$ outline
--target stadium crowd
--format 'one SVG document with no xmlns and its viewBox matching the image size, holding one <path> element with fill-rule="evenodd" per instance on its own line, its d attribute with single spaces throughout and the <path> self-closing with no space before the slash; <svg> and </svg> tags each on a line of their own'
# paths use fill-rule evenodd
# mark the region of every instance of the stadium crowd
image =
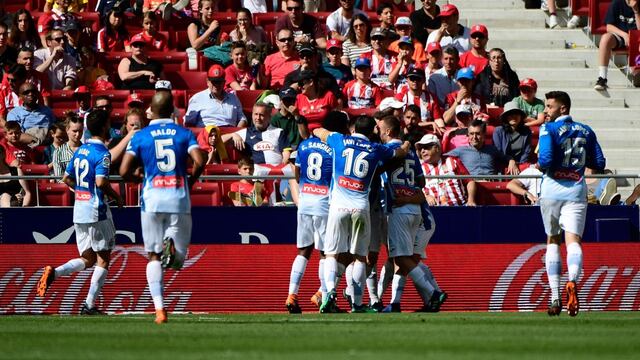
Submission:
<svg viewBox="0 0 640 360">
<path fill-rule="evenodd" d="M 484 24 L 461 25 L 459 9 L 452 3 L 437 5 L 435 0 L 425 0 L 422 8 L 410 12 L 408 5 L 375 1 L 375 12 L 362 11 L 365 1 L 341 0 L 331 7 L 330 1 L 285 0 L 276 5 L 281 11 L 266 11 L 274 6 L 263 0 L 244 0 L 236 13 L 219 13 L 224 4 L 217 0 L 144 1 L 142 5 L 136 2 L 101 0 L 93 10 L 87 0 L 46 0 L 43 8 L 20 9 L 6 16 L 10 23 L 0 22 L 0 122 L 4 164 L 0 162 L 2 174 L 22 175 L 31 164 L 45 165 L 47 174 L 61 176 L 74 151 L 89 137 L 85 117 L 96 108 L 110 112 L 112 128 L 109 145 L 113 163 L 118 164 L 132 135 L 148 123 L 149 101 L 155 92 L 171 92 L 174 101 L 173 120 L 193 130 L 201 149 L 207 156 L 208 174 L 228 174 L 228 164 L 238 164 L 234 172 L 244 175 L 286 174 L 301 140 L 309 137 L 331 110 L 344 110 L 352 126 L 359 116 L 371 116 L 379 120 L 393 114 L 401 120 L 403 138 L 413 143 L 427 175 L 468 174 L 535 174 L 538 129 L 544 120 L 544 103 L 537 94 L 537 80 L 519 77 L 509 64 L 507 50 L 489 47 L 490 31 Z M 637 1 L 614 0 L 606 17 L 608 33 L 600 41 L 600 66 L 596 90 L 606 90 L 607 65 L 612 50 L 629 44 L 628 30 L 640 27 Z M 296 201 L 297 189 L 294 181 L 256 186 L 247 180 L 232 184 L 221 181 L 222 203 L 240 205 Z M 473 205 L 483 203 L 475 181 L 429 179 L 423 189 L 430 205 Z M 27 183 L 11 181 L 3 184 L 2 205 L 34 205 L 36 201 Z M 593 184 L 593 201 L 609 205 L 620 201 L 611 180 Z M 515 180 L 508 187 L 526 204 L 537 200 L 534 180 L 531 186 Z M 553 0 L 547 8 L 551 15 L 550 28 L 558 27 Z M 573 17 L 567 26 L 575 27 L 579 20 Z"/>
</svg>

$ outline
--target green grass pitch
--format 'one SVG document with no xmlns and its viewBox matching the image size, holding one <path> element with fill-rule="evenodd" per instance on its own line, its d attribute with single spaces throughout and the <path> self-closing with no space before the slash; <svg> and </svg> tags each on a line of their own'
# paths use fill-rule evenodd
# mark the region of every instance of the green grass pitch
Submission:
<svg viewBox="0 0 640 360">
<path fill-rule="evenodd" d="M 565 312 L 558 318 L 549 318 L 545 313 L 533 313 L 335 314 L 324 316 L 317 314 L 292 315 L 284 314 L 236 314 L 170 315 L 168 324 L 154 325 L 152 315 L 123 315 L 96 317 L 62 316 L 0 316 L 0 359 L 244 359 L 392 359 L 580 359 L 593 358 L 640 359 L 640 312 L 584 312 L 571 319 Z"/>
</svg>

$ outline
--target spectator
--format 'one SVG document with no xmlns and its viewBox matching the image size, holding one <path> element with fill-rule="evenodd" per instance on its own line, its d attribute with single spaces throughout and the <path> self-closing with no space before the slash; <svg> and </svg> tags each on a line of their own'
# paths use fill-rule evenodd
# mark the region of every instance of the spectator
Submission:
<svg viewBox="0 0 640 360">
<path fill-rule="evenodd" d="M 245 43 L 242 41 L 234 41 L 231 46 L 231 55 L 232 63 L 225 70 L 225 88 L 232 90 L 256 90 L 261 86 L 258 77 L 261 77 L 261 72 L 259 71 L 260 63 L 258 59 L 253 59 L 250 67 L 247 57 L 247 51 Z"/>
<path fill-rule="evenodd" d="M 77 78 L 78 86 L 86 86 L 93 89 L 96 85 L 97 80 L 109 81 L 109 78 L 105 70 L 96 66 L 96 55 L 95 50 L 91 47 L 85 46 L 80 49 L 80 67 L 77 73 Z"/>
<path fill-rule="evenodd" d="M 56 122 L 50 127 L 48 136 L 52 139 L 52 143 L 45 147 L 43 155 L 44 155 L 44 164 L 48 165 L 49 173 L 53 174 L 53 152 L 68 141 L 65 126 L 63 122 Z"/>
<path fill-rule="evenodd" d="M 328 16 L 326 22 L 327 27 L 330 33 L 330 38 L 334 38 L 342 41 L 346 41 L 349 31 L 353 31 L 353 19 L 358 15 L 363 15 L 366 19 L 367 17 L 366 13 L 354 7 L 355 0 L 340 0 L 340 7 Z M 370 31 L 370 26 L 366 30 L 367 35 Z"/>
<path fill-rule="evenodd" d="M 470 31 L 471 50 L 461 55 L 460 60 L 460 68 L 470 67 L 474 72 L 475 76 L 478 76 L 485 68 L 489 61 L 489 52 L 485 49 L 488 41 L 488 29 L 482 24 L 475 24 Z"/>
<path fill-rule="evenodd" d="M 346 65 L 341 62 L 342 56 L 342 44 L 339 40 L 333 39 L 329 39 L 327 42 L 326 54 L 327 58 L 327 62 L 322 64 L 321 68 L 326 72 L 332 75 L 336 80 L 338 87 L 341 88 L 348 82 L 354 78 L 350 66 Z"/>
<path fill-rule="evenodd" d="M 113 107 L 111 103 L 110 98 L 106 95 L 100 95 L 95 98 L 94 103 L 93 110 L 103 110 L 107 112 L 110 116 L 113 110 Z M 113 143 L 118 144 L 122 138 L 119 132 L 114 129 L 115 128 L 110 128 L 109 133 L 110 131 L 110 142 L 106 144 L 108 147 Z M 82 134 L 82 142 L 86 142 L 87 140 L 91 138 L 91 134 L 86 125 L 86 113 L 84 117 L 79 117 L 83 122 L 84 126 Z M 114 154 L 118 155 L 116 150 L 115 152 L 110 150 L 112 157 L 112 163 L 115 162 L 114 158 Z M 65 116 L 69 117 L 68 112 Z"/>
<path fill-rule="evenodd" d="M 532 131 L 523 123 L 526 116 L 525 112 L 518 108 L 516 103 L 512 101 L 506 104 L 500 118 L 502 125 L 497 127 L 494 131 L 493 136 L 493 143 L 500 151 L 508 157 L 515 160 L 514 166 L 509 168 L 507 174 L 517 175 L 520 171 L 518 166 L 528 167 L 530 156 L 532 152 L 531 143 Z"/>
<path fill-rule="evenodd" d="M 601 38 L 599 44 L 598 57 L 599 67 L 598 78 L 594 87 L 595 90 L 602 91 L 607 89 L 608 66 L 613 49 L 622 49 L 629 45 L 634 46 L 633 44 L 629 44 L 629 31 L 632 30 L 640 29 L 640 6 L 637 0 L 613 0 L 609 6 L 605 18 L 606 32 Z"/>
<path fill-rule="evenodd" d="M 308 43 L 304 43 L 299 46 L 298 51 L 300 62 L 300 66 L 295 70 L 288 74 L 285 78 L 283 87 L 291 87 L 297 91 L 301 90 L 299 86 L 300 75 L 304 71 L 311 71 L 314 73 L 317 80 L 318 89 L 323 93 L 327 90 L 331 91 L 338 99 L 341 97 L 342 91 L 338 86 L 334 76 L 327 72 L 321 67 L 319 65 L 320 60 L 316 51 L 315 47 Z"/>
<path fill-rule="evenodd" d="M 133 109 L 140 109 L 140 110 L 144 109 L 144 102 L 142 98 L 139 94 L 140 93 L 133 92 L 128 95 L 126 102 L 125 100 L 125 105 L 128 110 Z"/>
<path fill-rule="evenodd" d="M 13 47 L 9 45 L 9 37 L 8 28 L 6 24 L 0 21 L 0 76 L 2 76 L 4 72 L 4 68 L 16 63 L 17 57 L 17 50 Z"/>
<path fill-rule="evenodd" d="M 408 74 L 408 86 L 395 96 L 395 97 L 407 106 L 412 105 L 417 106 L 417 114 L 418 124 L 422 132 L 425 132 L 430 126 L 435 133 L 440 135 L 444 132 L 445 126 L 442 111 L 434 97 L 424 90 L 425 80 L 424 71 L 414 67 Z"/>
<path fill-rule="evenodd" d="M 415 37 L 423 44 L 427 44 L 427 40 L 430 33 L 441 28 L 440 6 L 436 5 L 436 0 L 424 0 L 422 3 L 422 9 L 417 9 L 410 14 L 410 19 L 414 27 Z"/>
<path fill-rule="evenodd" d="M 486 125 L 482 120 L 473 120 L 468 129 L 468 133 L 469 145 L 458 147 L 445 154 L 445 156 L 452 156 L 460 158 L 460 159 L 471 175 L 496 175 L 502 167 L 502 164 L 508 162 L 508 168 L 512 168 L 516 165 L 514 160 L 507 157 L 502 153 L 493 145 L 485 145 Z"/>
<path fill-rule="evenodd" d="M 17 121 L 24 132 L 21 141 L 26 144 L 38 145 L 44 141 L 46 137 L 49 128 L 54 121 L 54 117 L 50 108 L 39 104 L 39 93 L 35 85 L 29 83 L 25 83 L 19 87 L 20 94 L 21 106 L 17 106 L 7 114 L 7 121 Z"/>
<path fill-rule="evenodd" d="M 154 89 L 154 84 L 162 75 L 162 64 L 155 60 L 149 58 L 146 48 L 147 43 L 141 35 L 137 34 L 132 37 L 130 42 L 132 49 L 131 56 L 127 58 L 123 58 L 118 65 L 118 75 L 122 83 L 122 89 Z"/>
<path fill-rule="evenodd" d="M 128 109 L 124 117 L 124 122 L 119 130 L 119 136 L 109 142 L 109 148 L 114 149 L 118 145 L 123 142 L 127 145 L 134 133 L 146 126 L 145 125 L 145 115 L 141 108 L 133 107 Z"/>
<path fill-rule="evenodd" d="M 432 134 L 427 134 L 422 137 L 422 139 L 415 144 L 416 150 L 420 158 L 426 181 L 423 191 L 426 199 L 429 206 L 461 206 L 466 204 L 470 206 L 475 206 L 475 193 L 476 187 L 474 180 L 446 179 L 438 179 L 432 178 L 432 176 L 445 175 L 468 175 L 468 171 L 462 164 L 459 159 L 452 157 L 443 158 L 440 143 L 437 137 Z"/>
<path fill-rule="evenodd" d="M 308 138 L 309 134 L 306 126 L 307 122 L 306 118 L 298 113 L 299 112 L 295 105 L 296 104 L 297 92 L 291 88 L 283 88 L 279 94 L 280 101 L 277 113 L 271 118 L 271 125 L 283 129 L 286 134 L 290 144 L 293 149 L 297 149 L 297 147 L 303 138 Z"/>
<path fill-rule="evenodd" d="M 521 80 L 519 85 L 520 95 L 512 100 L 517 104 L 518 108 L 524 111 L 526 115 L 525 124 L 527 126 L 538 126 L 544 123 L 544 101 L 536 97 L 537 85 L 536 81 L 530 78 L 526 78 Z"/>
<path fill-rule="evenodd" d="M 64 28 L 66 40 L 63 46 L 65 53 L 75 59 L 76 63 L 76 67 L 80 67 L 80 57 L 81 35 L 80 30 L 76 22 L 71 22 Z"/>
<path fill-rule="evenodd" d="M 401 123 L 402 129 L 402 134 L 405 139 L 416 134 L 420 134 L 414 139 L 421 138 L 425 133 L 420 127 L 420 123 L 421 113 L 420 109 L 417 105 L 411 104 L 406 106 L 403 115 Z"/>
<path fill-rule="evenodd" d="M 265 78 L 265 83 L 268 84 L 271 89 L 278 89 L 282 87 L 286 76 L 288 74 L 296 69 L 299 62 L 299 58 L 293 43 L 295 42 L 291 31 L 287 29 L 282 29 L 277 34 L 277 46 L 279 51 L 266 57 L 264 64 Z"/>
<path fill-rule="evenodd" d="M 426 53 L 427 57 L 427 62 L 425 66 L 425 80 L 427 85 L 431 75 L 442 68 L 442 49 L 439 43 L 433 43 L 428 44 Z"/>
<path fill-rule="evenodd" d="M 519 82 L 517 74 L 511 68 L 502 49 L 496 48 L 490 50 L 490 60 L 489 64 L 478 77 L 478 84 L 475 91 L 489 104 L 501 107 L 508 102 L 519 95 Z"/>
<path fill-rule="evenodd" d="M 399 37 L 398 39 L 390 44 L 389 49 L 392 52 L 399 53 L 400 43 L 400 38 L 407 37 L 411 38 L 413 44 L 414 50 L 412 58 L 416 64 L 420 64 L 425 63 L 427 59 L 425 51 L 424 46 L 419 40 L 413 38 L 412 35 L 413 26 L 411 20 L 407 17 L 400 17 L 396 20 L 395 27 L 396 31 Z"/>
<path fill-rule="evenodd" d="M 232 183 L 230 187 L 229 197 L 235 206 L 260 206 L 257 204 L 262 204 L 268 201 L 266 192 L 263 187 L 257 187 L 248 179 L 242 179 Z M 254 161 L 247 157 L 243 157 L 238 162 L 238 174 L 247 177 L 252 175 L 254 171 Z M 256 201 L 256 197 L 260 197 L 260 201 Z M 259 195 L 256 194 L 256 190 L 260 191 Z"/>
<path fill-rule="evenodd" d="M 37 71 L 33 68 L 34 62 L 34 51 L 28 48 L 21 48 L 18 53 L 17 64 L 24 66 L 27 72 L 26 82 L 30 82 L 36 86 L 39 92 L 42 102 L 45 106 L 49 106 L 51 86 L 47 75 Z"/>
<path fill-rule="evenodd" d="M 70 2 L 67 0 L 55 0 L 56 7 L 50 11 L 45 11 L 45 13 L 38 18 L 38 31 L 41 43 L 44 48 L 48 47 L 47 41 L 47 37 L 54 29 L 64 29 L 71 22 L 77 22 L 77 17 L 69 10 Z"/>
<path fill-rule="evenodd" d="M 4 208 L 12 206 L 14 201 L 22 206 L 28 206 L 31 202 L 31 193 L 26 180 L 20 180 L 13 179 L 9 180 L 0 180 L 0 207 Z M 5 161 L 6 151 L 4 147 L 0 145 L 0 176 L 24 176 L 24 174 L 19 166 L 12 166 Z M 20 192 L 24 192 L 21 201 L 18 200 Z"/>
<path fill-rule="evenodd" d="M 158 17 L 155 12 L 149 11 L 144 13 L 142 23 L 143 31 L 138 34 L 147 42 L 149 51 L 168 51 L 169 49 L 168 41 L 167 36 L 163 34 L 158 31 L 159 27 L 159 21 Z M 131 52 L 130 46 L 126 46 L 126 51 Z"/>
<path fill-rule="evenodd" d="M 172 93 L 172 85 L 170 81 L 166 80 L 158 80 L 155 84 L 155 89 L 156 93 L 161 92 L 165 92 Z M 171 117 L 177 124 L 177 121 L 181 115 L 181 111 L 174 104 L 174 109 Z M 150 105 L 145 111 L 146 118 L 150 120 L 152 116 Z"/>
<path fill-rule="evenodd" d="M 451 47 L 444 50 L 443 59 L 443 67 L 437 71 L 433 72 L 429 78 L 428 87 L 429 90 L 436 98 L 440 107 L 444 107 L 446 103 L 446 96 L 450 93 L 456 90 L 459 90 L 459 86 L 456 79 L 456 75 L 459 68 L 459 54 L 456 48 Z"/>
<path fill-rule="evenodd" d="M 32 149 L 24 143 L 24 135 L 21 125 L 16 121 L 7 121 L 5 126 L 6 132 L 6 141 L 3 146 L 6 150 L 5 160 L 8 165 L 16 168 L 22 164 L 30 164 L 34 162 L 34 153 Z"/>
<path fill-rule="evenodd" d="M 559 25 L 557 19 L 556 9 L 557 9 L 556 5 L 555 0 L 541 0 L 541 9 L 546 12 L 549 12 L 549 25 L 548 23 L 550 29 L 556 29 Z M 580 17 L 574 14 L 567 22 L 567 27 L 571 29 L 575 28 L 579 25 L 580 21 Z"/>
<path fill-rule="evenodd" d="M 393 97 L 385 97 L 380 103 L 378 107 L 380 113 L 379 116 L 375 116 L 376 118 L 381 119 L 385 116 L 392 115 L 398 118 L 402 118 L 403 114 L 403 109 L 406 104 L 398 100 Z"/>
<path fill-rule="evenodd" d="M 347 83 L 342 91 L 347 100 L 348 108 L 352 109 L 375 108 L 379 105 L 382 99 L 382 89 L 375 84 L 371 78 L 371 63 L 369 59 L 365 57 L 363 57 L 356 60 L 355 67 L 355 79 Z"/>
<path fill-rule="evenodd" d="M 242 0 L 242 5 L 243 7 L 248 9 L 253 13 L 266 13 L 268 10 L 266 3 L 266 0 Z M 318 11 L 320 10 L 315 10 Z"/>
<path fill-rule="evenodd" d="M 58 29 L 51 30 L 46 38 L 47 48 L 43 48 L 34 52 L 34 65 L 37 71 L 43 73 L 47 74 L 50 83 L 53 90 L 74 90 L 77 76 L 76 69 L 76 60 L 72 57 L 65 53 L 64 48 L 65 36 L 62 30 Z"/>
<path fill-rule="evenodd" d="M 397 40 L 400 36 L 396 32 L 394 25 L 394 15 L 393 13 L 394 9 L 392 4 L 387 2 L 379 3 L 376 9 L 376 14 L 378 15 L 378 19 L 380 28 L 387 32 L 387 38 L 390 40 Z"/>
<path fill-rule="evenodd" d="M 215 10 L 211 6 L 215 3 L 211 0 L 199 0 L 198 11 L 199 9 L 200 19 L 195 21 L 188 26 L 187 33 L 191 47 L 196 50 L 201 50 L 220 43 L 221 27 L 218 20 L 213 20 L 212 16 Z"/>
<path fill-rule="evenodd" d="M 85 12 L 89 0 L 65 0 L 64 2 L 68 3 L 67 7 L 68 11 L 77 13 L 80 12 Z M 46 0 L 43 11 L 48 12 L 54 10 L 61 10 L 65 9 L 64 4 L 59 4 L 59 1 L 53 0 Z"/>
<path fill-rule="evenodd" d="M 90 89 L 86 86 L 80 86 L 75 89 L 73 97 L 76 101 L 76 108 L 77 106 L 76 112 L 80 118 L 84 119 L 87 114 L 92 110 L 91 103 L 91 93 Z"/>
<path fill-rule="evenodd" d="M 84 130 L 83 121 L 73 112 L 67 112 L 65 115 L 65 120 L 64 122 L 68 141 L 53 152 L 53 175 L 58 176 L 63 176 L 69 162 L 72 158 L 74 153 L 82 144 L 81 140 L 83 137 L 83 128 Z"/>
<path fill-rule="evenodd" d="M 125 44 L 128 41 L 129 35 L 125 27 L 124 20 L 125 14 L 116 9 L 112 9 L 106 16 L 107 21 L 104 27 L 100 29 L 97 35 L 97 48 L 98 52 L 125 51 Z"/>
<path fill-rule="evenodd" d="M 531 204 L 537 204 L 539 199 L 542 173 L 538 168 L 534 166 L 528 167 L 519 174 L 522 176 L 537 176 L 540 178 L 523 178 L 513 179 L 507 184 L 507 188 L 514 194 L 523 197 L 524 203 Z"/>
<path fill-rule="evenodd" d="M 418 68 L 421 66 L 413 60 L 414 49 L 412 39 L 404 35 L 399 41 L 399 49 L 396 61 L 393 65 L 389 76 L 389 80 L 394 86 L 395 92 L 400 92 L 409 85 L 407 83 L 408 81 L 407 76 L 413 68 Z"/>
<path fill-rule="evenodd" d="M 448 94 L 446 98 L 445 111 L 443 117 L 446 124 L 451 125 L 455 120 L 455 110 L 457 106 L 467 104 L 471 105 L 474 118 L 489 117 L 486 115 L 487 109 L 484 100 L 478 95 L 473 92 L 474 84 L 474 71 L 470 68 L 461 68 L 456 75 L 456 79 L 458 84 L 459 90 L 455 90 Z"/>
<path fill-rule="evenodd" d="M 370 36 L 372 28 L 368 18 L 363 13 L 354 15 L 350 24 L 346 39 L 343 43 L 343 50 L 342 63 L 353 68 L 355 65 L 355 61 L 364 54 L 370 53 L 372 49 Z M 346 0 L 350 2 L 354 0 Z"/>
<path fill-rule="evenodd" d="M 7 114 L 15 107 L 21 105 L 21 99 L 19 93 L 20 86 L 26 82 L 27 73 L 24 66 L 20 65 L 12 65 L 5 74 L 2 82 L 0 85 L 0 126 L 4 126 Z"/>
<path fill-rule="evenodd" d="M 240 152 L 246 149 L 251 153 L 251 157 L 255 164 L 259 164 L 278 165 L 287 163 L 290 155 L 291 149 L 285 131 L 270 124 L 271 112 L 270 106 L 260 102 L 253 105 L 252 116 L 252 125 L 248 128 L 242 129 L 234 133 L 222 135 L 222 139 L 225 143 L 232 140 L 234 145 Z"/>
<path fill-rule="evenodd" d="M 198 134 L 197 140 L 201 151 L 205 153 L 207 159 L 205 164 L 221 164 L 226 161 L 228 157 L 224 143 L 222 141 L 220 130 L 217 126 L 210 125 L 203 128 Z"/>
<path fill-rule="evenodd" d="M 288 29 L 293 33 L 295 44 L 310 43 L 321 49 L 326 49 L 326 34 L 320 22 L 312 15 L 304 13 L 304 0 L 286 0 L 286 14 L 279 17 L 276 23 L 276 33 L 283 29 Z"/>
<path fill-rule="evenodd" d="M 455 109 L 455 117 L 456 115 L 455 127 L 444 133 L 443 140 L 443 149 L 449 151 L 455 148 L 469 145 L 468 128 L 473 120 L 473 111 L 470 103 L 465 105 L 458 105 Z"/>
<path fill-rule="evenodd" d="M 19 9 L 14 15 L 12 25 L 9 36 L 9 44 L 16 49 L 28 48 L 34 51 L 41 47 L 42 43 L 38 34 L 34 20 L 28 10 L 24 9 Z"/>
<path fill-rule="evenodd" d="M 379 27 L 375 27 L 371 33 L 371 45 L 372 49 L 371 58 L 371 78 L 373 82 L 381 88 L 390 90 L 393 88 L 392 84 L 389 80 L 389 75 L 391 71 L 393 64 L 396 60 L 388 51 L 389 45 L 389 32 Z"/>
<path fill-rule="evenodd" d="M 230 41 L 242 41 L 247 45 L 251 44 L 254 45 L 268 44 L 269 41 L 268 36 L 262 28 L 253 24 L 251 11 L 245 8 L 240 8 L 237 12 L 237 24 L 234 30 L 230 34 Z"/>
<path fill-rule="evenodd" d="M 333 110 L 338 106 L 338 102 L 334 94 L 330 91 L 323 89 L 318 86 L 318 79 L 312 71 L 303 71 L 300 75 L 298 86 L 301 92 L 297 96 L 296 103 L 296 107 L 300 114 L 307 119 L 309 127 L 309 131 L 313 131 L 316 128 L 320 127 L 323 120 L 329 112 Z"/>
<path fill-rule="evenodd" d="M 440 28 L 430 33 L 426 43 L 439 42 L 443 49 L 447 49 L 449 47 L 454 47 L 458 50 L 459 54 L 463 54 L 471 49 L 470 38 L 470 29 L 458 23 L 459 17 L 459 12 L 456 6 L 450 3 L 443 6 L 439 15 L 441 19 L 441 24 Z"/>
<path fill-rule="evenodd" d="M 220 127 L 226 126 L 243 127 L 247 127 L 247 120 L 242 110 L 242 104 L 235 94 L 224 91 L 225 77 L 225 71 L 219 64 L 213 64 L 207 72 L 207 82 L 208 88 L 195 94 L 190 98 L 184 121 L 186 126 L 191 126 L 204 127 L 210 125 L 214 125 Z"/>
</svg>

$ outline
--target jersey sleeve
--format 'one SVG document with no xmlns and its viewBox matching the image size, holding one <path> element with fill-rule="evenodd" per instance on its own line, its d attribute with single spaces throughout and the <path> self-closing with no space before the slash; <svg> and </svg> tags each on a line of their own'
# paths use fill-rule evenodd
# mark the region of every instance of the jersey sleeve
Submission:
<svg viewBox="0 0 640 360">
<path fill-rule="evenodd" d="M 596 136 L 592 129 L 589 128 L 589 133 L 588 140 L 589 147 L 587 155 L 587 166 L 594 169 L 600 170 L 604 170 L 606 165 L 606 160 Z"/>
<path fill-rule="evenodd" d="M 75 170 L 74 166 L 76 155 L 74 154 L 67 165 L 66 169 L 65 170 L 65 174 L 69 176 L 70 178 L 75 180 Z"/>
<path fill-rule="evenodd" d="M 332 132 L 327 138 L 326 142 L 331 148 L 335 149 L 342 138 L 342 135 L 338 133 Z"/>
<path fill-rule="evenodd" d="M 553 155 L 553 148 L 552 137 L 548 128 L 547 124 L 543 124 L 540 128 L 539 135 L 539 145 L 538 162 L 541 169 L 548 169 L 552 165 Z"/>
<path fill-rule="evenodd" d="M 396 152 L 395 148 L 385 145 L 381 145 L 377 147 L 377 148 L 381 160 L 384 161 L 388 160 L 394 157 Z"/>
<path fill-rule="evenodd" d="M 129 142 L 126 149 L 126 153 L 128 153 L 134 156 L 135 157 L 139 157 L 139 142 L 140 140 L 139 133 L 135 133 Z"/>
<path fill-rule="evenodd" d="M 196 138 L 192 131 L 188 131 L 186 134 L 188 138 L 187 140 L 188 146 L 188 147 L 187 151 L 190 152 L 194 149 L 199 149 L 199 146 Z"/>
<path fill-rule="evenodd" d="M 111 156 L 110 154 L 107 150 L 102 156 L 97 163 L 95 167 L 95 171 L 96 177 L 104 177 L 108 178 L 111 164 Z"/>
</svg>

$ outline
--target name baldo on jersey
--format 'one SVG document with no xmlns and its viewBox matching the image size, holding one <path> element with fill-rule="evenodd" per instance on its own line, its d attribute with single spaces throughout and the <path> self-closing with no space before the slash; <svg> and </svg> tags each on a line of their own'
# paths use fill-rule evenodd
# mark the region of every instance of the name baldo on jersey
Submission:
<svg viewBox="0 0 640 360">
<path fill-rule="evenodd" d="M 164 128 L 158 128 L 160 129 L 153 130 L 150 132 L 153 137 L 162 136 L 175 136 L 177 132 L 176 129 Z"/>
</svg>

